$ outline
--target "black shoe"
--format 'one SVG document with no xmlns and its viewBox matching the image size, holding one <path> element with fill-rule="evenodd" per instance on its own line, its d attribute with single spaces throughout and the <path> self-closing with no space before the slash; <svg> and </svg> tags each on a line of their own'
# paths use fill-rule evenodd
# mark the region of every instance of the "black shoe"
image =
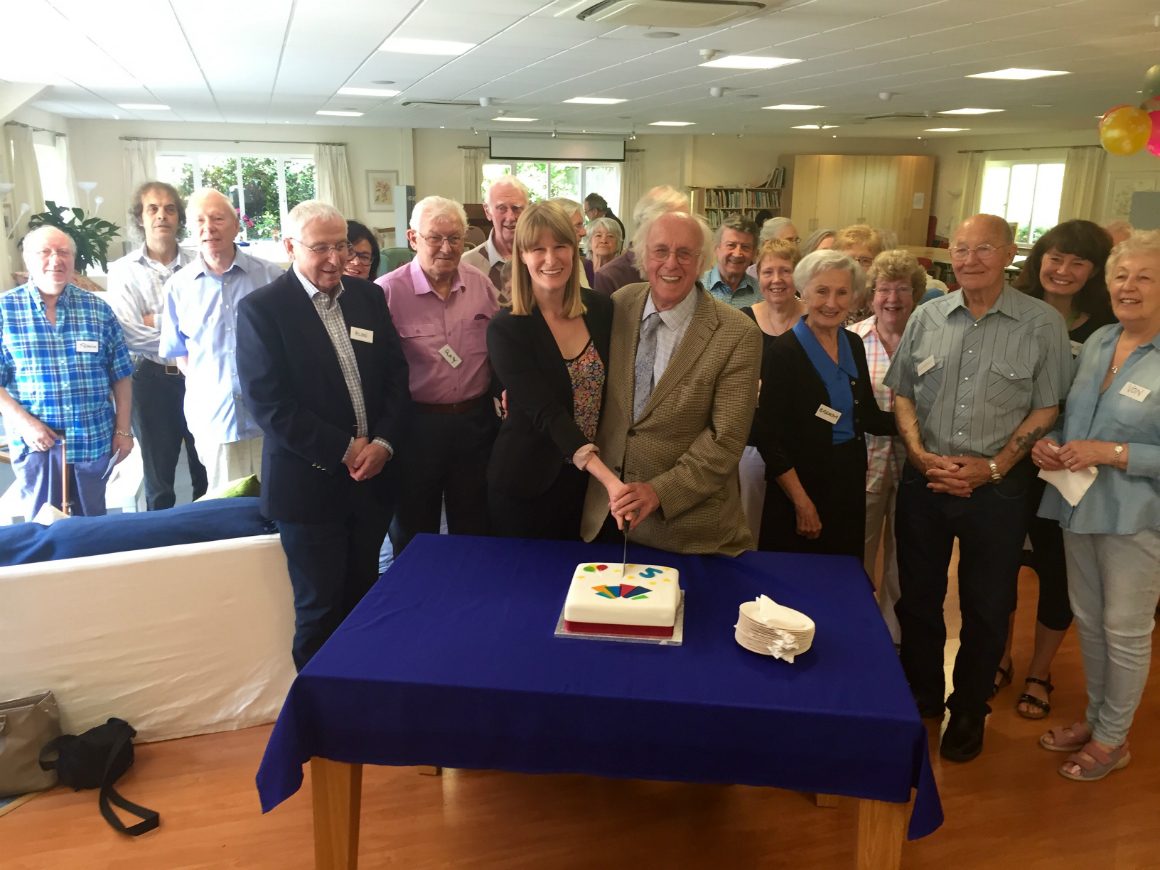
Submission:
<svg viewBox="0 0 1160 870">
<path fill-rule="evenodd" d="M 941 700 L 929 700 L 916 697 L 915 701 L 921 718 L 926 719 L 942 719 L 945 711 L 945 702 Z"/>
<path fill-rule="evenodd" d="M 940 746 L 940 755 L 945 759 L 956 762 L 967 762 L 978 756 L 982 752 L 986 714 L 976 714 L 952 712 Z"/>
</svg>

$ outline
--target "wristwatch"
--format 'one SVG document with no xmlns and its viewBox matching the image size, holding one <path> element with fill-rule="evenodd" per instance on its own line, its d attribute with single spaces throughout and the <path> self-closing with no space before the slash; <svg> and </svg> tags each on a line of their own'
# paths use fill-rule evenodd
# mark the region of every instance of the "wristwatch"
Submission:
<svg viewBox="0 0 1160 870">
<path fill-rule="evenodd" d="M 988 464 L 990 471 L 990 478 L 993 483 L 997 483 L 1002 480 L 1003 476 L 1000 472 L 995 460 L 988 460 Z"/>
<path fill-rule="evenodd" d="M 1118 467 L 1126 449 L 1123 444 L 1114 444 L 1114 464 Z"/>
</svg>

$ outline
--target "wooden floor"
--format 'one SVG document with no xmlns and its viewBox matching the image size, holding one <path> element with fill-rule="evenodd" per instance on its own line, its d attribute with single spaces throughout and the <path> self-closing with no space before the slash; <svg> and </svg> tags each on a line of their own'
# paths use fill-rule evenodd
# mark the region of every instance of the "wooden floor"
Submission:
<svg viewBox="0 0 1160 870">
<path fill-rule="evenodd" d="M 421 776 L 413 769 L 367 768 L 363 788 L 361 868 L 434 868 L 821 868 L 853 866 L 856 825 L 854 801 L 842 800 L 837 809 L 817 809 L 807 795 L 737 786 L 706 786 L 450 770 L 442 777 Z M 937 729 L 931 725 L 931 750 L 947 822 L 933 835 L 904 847 L 904 868 L 1052 868 L 1160 868 L 1160 680 L 1154 670 L 1133 733 L 1133 764 L 1100 783 L 1072 783 L 1055 773 L 1061 758 L 1036 747 L 1043 725 L 1018 718 L 1013 709 L 1031 641 L 1035 576 L 1023 571 L 1016 643 L 1016 684 L 997 697 L 982 757 L 966 765 L 943 764 L 937 755 Z M 188 868 L 311 868 L 312 834 L 308 786 L 267 816 L 260 815 L 253 779 L 270 728 L 263 727 L 137 747 L 137 764 L 121 782 L 124 795 L 162 812 L 162 828 L 134 841 L 114 833 L 98 815 L 95 793 L 54 790 L 0 818 L 0 867 L 4 870 L 184 870 Z M 1072 721 L 1083 713 L 1083 688 L 1078 646 L 1071 632 L 1055 665 L 1054 721 Z"/>
</svg>

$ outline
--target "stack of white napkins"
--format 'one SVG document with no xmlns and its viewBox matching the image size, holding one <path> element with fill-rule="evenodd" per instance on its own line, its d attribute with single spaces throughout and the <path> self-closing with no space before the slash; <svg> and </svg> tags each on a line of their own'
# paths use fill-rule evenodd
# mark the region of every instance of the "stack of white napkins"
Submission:
<svg viewBox="0 0 1160 870">
<path fill-rule="evenodd" d="M 796 655 L 801 655 L 811 647 L 815 632 L 815 623 L 803 613 L 776 603 L 765 595 L 761 595 L 756 600 L 744 602 L 740 605 L 735 637 L 737 643 L 747 650 L 779 659 L 792 663 Z"/>
</svg>

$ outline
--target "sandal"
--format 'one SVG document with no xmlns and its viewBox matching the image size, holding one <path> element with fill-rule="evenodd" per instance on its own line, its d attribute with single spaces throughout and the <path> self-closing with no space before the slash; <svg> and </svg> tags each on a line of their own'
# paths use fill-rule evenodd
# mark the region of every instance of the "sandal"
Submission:
<svg viewBox="0 0 1160 870">
<path fill-rule="evenodd" d="M 1013 662 L 1010 662 L 1007 668 L 1003 668 L 1000 664 L 997 668 L 998 677 L 995 681 L 990 695 L 988 701 L 996 696 L 999 691 L 1012 683 L 1013 675 Z"/>
<path fill-rule="evenodd" d="M 1039 738 L 1039 745 L 1046 750 L 1056 752 L 1075 752 L 1083 748 L 1092 737 L 1092 730 L 1086 722 L 1076 722 L 1071 725 L 1054 727 Z"/>
<path fill-rule="evenodd" d="M 1035 684 L 1045 688 L 1048 697 L 1045 701 L 1027 692 L 1020 695 L 1016 702 L 1016 712 L 1023 718 L 1034 720 L 1045 719 L 1051 713 L 1050 695 L 1054 688 L 1049 675 L 1047 679 L 1032 677 L 1025 678 L 1025 684 Z"/>
<path fill-rule="evenodd" d="M 1126 742 L 1119 747 L 1109 752 L 1097 745 L 1094 740 L 1088 742 L 1081 750 L 1071 755 L 1059 769 L 1059 773 L 1066 778 L 1077 781 L 1096 781 L 1106 777 L 1109 773 L 1127 766 L 1131 759 Z M 1069 769 L 1072 764 L 1078 767 L 1078 772 Z"/>
</svg>

